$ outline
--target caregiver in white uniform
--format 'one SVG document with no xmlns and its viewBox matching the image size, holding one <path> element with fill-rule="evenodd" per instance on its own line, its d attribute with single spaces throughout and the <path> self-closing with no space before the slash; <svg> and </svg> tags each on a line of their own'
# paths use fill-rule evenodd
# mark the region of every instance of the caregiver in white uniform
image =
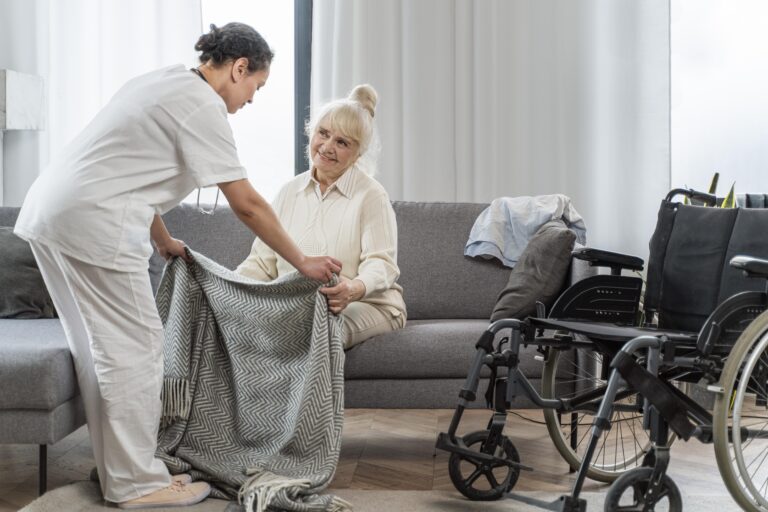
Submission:
<svg viewBox="0 0 768 512">
<path fill-rule="evenodd" d="M 160 216 L 198 187 L 218 185 L 236 214 L 256 235 L 308 277 L 324 282 L 340 270 L 340 262 L 330 257 L 306 257 L 284 231 L 269 204 L 252 188 L 240 163 L 227 117 L 246 105 L 267 80 L 273 53 L 262 37 L 250 26 L 233 22 L 202 35 L 194 48 L 201 52 L 199 68 L 189 70 L 180 65 L 157 70 L 129 81 L 34 183 L 24 202 L 14 232 L 29 241 L 55 304 L 72 351 L 104 499 L 126 508 L 186 505 L 203 500 L 211 490 L 206 482 L 189 483 L 188 475 L 171 478 L 165 465 L 155 457 L 163 373 L 162 325 L 157 312 L 147 272 L 152 240 L 162 257 L 186 256 L 183 242 L 170 236 Z"/>
</svg>

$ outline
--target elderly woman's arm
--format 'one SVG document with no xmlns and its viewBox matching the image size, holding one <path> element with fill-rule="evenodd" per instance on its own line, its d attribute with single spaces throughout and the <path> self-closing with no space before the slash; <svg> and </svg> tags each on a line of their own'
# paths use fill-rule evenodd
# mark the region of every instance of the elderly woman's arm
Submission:
<svg viewBox="0 0 768 512">
<path fill-rule="evenodd" d="M 363 299 L 371 294 L 391 288 L 399 276 L 399 269 L 396 263 L 397 247 L 397 228 L 395 215 L 388 197 L 385 193 L 378 193 L 365 201 L 361 213 L 361 253 L 357 276 L 351 280 L 344 279 L 337 286 L 321 288 L 321 292 L 327 295 L 331 311 L 337 314 L 344 310 L 349 303 Z"/>
<path fill-rule="evenodd" d="M 397 256 L 397 229 L 396 218 L 388 196 L 384 194 L 379 194 L 367 201 L 362 211 L 361 228 L 361 262 L 358 269 L 358 276 L 354 279 L 362 281 L 365 286 L 364 298 L 375 292 L 380 292 L 391 288 L 399 276 L 400 272 L 396 262 Z"/>
</svg>

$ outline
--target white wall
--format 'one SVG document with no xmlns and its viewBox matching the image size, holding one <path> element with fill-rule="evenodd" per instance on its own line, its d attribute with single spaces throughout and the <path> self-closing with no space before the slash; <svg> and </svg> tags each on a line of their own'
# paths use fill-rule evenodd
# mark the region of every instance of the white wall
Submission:
<svg viewBox="0 0 768 512">
<path fill-rule="evenodd" d="M 47 68 L 48 0 L 0 0 L 0 69 L 9 69 L 25 73 L 41 75 L 47 79 Z M 2 204 L 6 206 L 20 206 L 27 190 L 47 162 L 47 140 L 45 132 L 31 131 L 5 131 L 4 135 L 3 154 L 4 168 Z"/>
</svg>

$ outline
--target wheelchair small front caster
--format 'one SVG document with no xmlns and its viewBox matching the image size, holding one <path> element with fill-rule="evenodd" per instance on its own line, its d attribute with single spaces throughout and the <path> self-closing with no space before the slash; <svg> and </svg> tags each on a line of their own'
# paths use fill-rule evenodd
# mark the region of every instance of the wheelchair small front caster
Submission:
<svg viewBox="0 0 768 512">
<path fill-rule="evenodd" d="M 452 483 L 459 492 L 471 500 L 476 501 L 489 501 L 498 500 L 511 490 L 516 483 L 520 473 L 520 468 L 510 466 L 502 462 L 493 462 L 477 461 L 460 454 L 452 453 L 449 460 L 449 473 Z M 510 439 L 505 436 L 501 436 L 500 443 L 491 455 L 504 460 L 516 463 L 520 462 L 519 454 Z M 479 454 L 483 444 L 489 436 L 489 430 L 483 430 L 470 433 L 462 437 L 462 441 L 467 448 L 476 450 Z"/>
<path fill-rule="evenodd" d="M 665 474 L 660 483 L 660 487 L 652 503 L 648 502 L 647 492 L 653 472 L 653 468 L 647 467 L 640 467 L 626 472 L 613 482 L 606 495 L 604 507 L 604 512 L 613 512 L 643 510 L 653 511 L 658 504 L 661 510 L 672 512 L 682 512 L 682 499 L 680 491 L 672 479 Z"/>
</svg>

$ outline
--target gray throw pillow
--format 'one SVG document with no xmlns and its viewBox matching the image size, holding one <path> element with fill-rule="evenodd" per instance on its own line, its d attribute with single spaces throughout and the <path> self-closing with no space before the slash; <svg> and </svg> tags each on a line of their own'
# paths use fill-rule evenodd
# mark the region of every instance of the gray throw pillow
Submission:
<svg viewBox="0 0 768 512">
<path fill-rule="evenodd" d="M 500 294 L 491 317 L 491 321 L 507 318 L 523 319 L 534 314 L 536 301 L 540 301 L 549 309 L 562 290 L 566 279 L 571 260 L 571 254 L 576 238 L 575 233 L 566 227 L 562 221 L 556 220 L 544 224 L 531 239 L 512 270 L 507 285 Z"/>
<path fill-rule="evenodd" d="M 52 300 L 48 292 L 30 247 L 28 243 L 14 234 L 12 227 L 0 227 L 0 318 L 18 318 L 23 319 L 46 318 L 52 318 L 56 316 Z"/>
</svg>

